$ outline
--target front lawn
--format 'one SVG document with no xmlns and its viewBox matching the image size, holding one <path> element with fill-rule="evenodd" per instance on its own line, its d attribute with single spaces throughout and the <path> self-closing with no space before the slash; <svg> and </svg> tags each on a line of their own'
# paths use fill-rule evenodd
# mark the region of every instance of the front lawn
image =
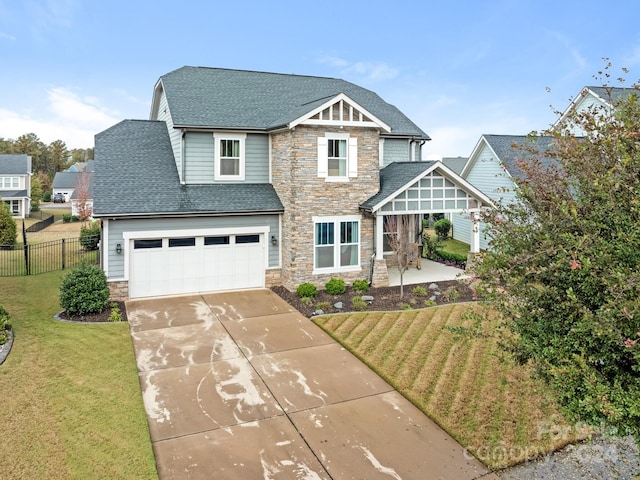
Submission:
<svg viewBox="0 0 640 480">
<path fill-rule="evenodd" d="M 0 302 L 10 314 L 15 334 L 14 344 L 9 357 L 0 367 L 0 436 L 3 446 L 0 462 L 0 475 L 4 478 L 20 479 L 119 478 L 154 479 L 157 475 L 138 379 L 133 349 L 127 323 L 90 325 L 59 322 L 51 317 L 61 309 L 58 303 L 59 285 L 66 271 L 25 277 L 0 278 Z"/>
<path fill-rule="evenodd" d="M 523 461 L 528 457 L 554 450 L 585 436 L 586 430 L 569 426 L 562 418 L 548 390 L 539 382 L 531 378 L 529 369 L 514 365 L 508 358 L 503 358 L 497 342 L 490 334 L 495 325 L 488 325 L 481 331 L 475 331 L 473 336 L 455 334 L 462 327 L 471 328 L 475 323 L 464 314 L 470 309 L 489 308 L 480 305 L 467 303 L 442 306 L 419 310 L 389 312 L 353 313 L 315 317 L 314 321 L 343 345 L 355 354 L 442 427 L 480 460 L 492 469 L 503 468 Z"/>
</svg>

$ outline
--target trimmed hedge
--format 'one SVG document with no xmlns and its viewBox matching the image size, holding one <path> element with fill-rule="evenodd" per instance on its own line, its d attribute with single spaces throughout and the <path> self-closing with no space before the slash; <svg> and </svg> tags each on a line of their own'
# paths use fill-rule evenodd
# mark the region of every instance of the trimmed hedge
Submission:
<svg viewBox="0 0 640 480">
<path fill-rule="evenodd" d="M 60 304 L 69 315 L 82 315 L 101 312 L 105 310 L 108 304 L 109 290 L 105 274 L 98 266 L 89 264 L 83 264 L 71 272 L 65 277 L 60 288 Z"/>
</svg>

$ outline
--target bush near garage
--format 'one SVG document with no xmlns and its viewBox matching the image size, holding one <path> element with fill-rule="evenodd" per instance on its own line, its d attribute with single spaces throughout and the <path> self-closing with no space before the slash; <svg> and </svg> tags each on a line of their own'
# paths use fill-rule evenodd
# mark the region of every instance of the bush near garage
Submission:
<svg viewBox="0 0 640 480">
<path fill-rule="evenodd" d="M 296 294 L 301 298 L 311 298 L 317 296 L 317 287 L 310 283 L 306 282 L 301 284 L 297 287 Z"/>
<path fill-rule="evenodd" d="M 82 315 L 104 311 L 108 306 L 109 290 L 105 274 L 98 266 L 89 264 L 83 264 L 74 270 L 65 277 L 60 288 L 60 304 L 67 314 L 72 315 Z"/>
<path fill-rule="evenodd" d="M 11 329 L 10 315 L 4 308 L 1 304 L 0 306 L 0 345 L 4 344 L 8 341 L 9 337 L 9 332 Z"/>
</svg>

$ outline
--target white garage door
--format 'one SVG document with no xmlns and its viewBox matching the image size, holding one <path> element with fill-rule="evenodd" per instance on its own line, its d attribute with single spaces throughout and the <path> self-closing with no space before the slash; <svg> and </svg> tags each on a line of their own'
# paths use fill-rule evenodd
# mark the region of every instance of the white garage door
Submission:
<svg viewBox="0 0 640 480">
<path fill-rule="evenodd" d="M 249 288 L 259 288 L 264 286 L 265 265 L 263 234 L 244 234 L 242 235 L 226 235 L 133 239 L 130 243 L 130 252 L 129 297 L 133 298 Z"/>
</svg>

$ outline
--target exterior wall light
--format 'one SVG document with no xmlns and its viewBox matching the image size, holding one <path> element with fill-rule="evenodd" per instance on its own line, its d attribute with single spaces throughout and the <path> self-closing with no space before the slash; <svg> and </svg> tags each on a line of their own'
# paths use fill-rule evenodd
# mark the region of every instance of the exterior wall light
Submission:
<svg viewBox="0 0 640 480">
<path fill-rule="evenodd" d="M 115 250 L 117 254 L 121 254 L 123 250 L 122 247 L 123 246 L 119 243 L 117 243 L 116 246 Z"/>
<path fill-rule="evenodd" d="M 277 246 L 278 245 L 278 241 L 275 235 L 272 235 L 271 238 L 271 243 L 273 246 Z"/>
</svg>

